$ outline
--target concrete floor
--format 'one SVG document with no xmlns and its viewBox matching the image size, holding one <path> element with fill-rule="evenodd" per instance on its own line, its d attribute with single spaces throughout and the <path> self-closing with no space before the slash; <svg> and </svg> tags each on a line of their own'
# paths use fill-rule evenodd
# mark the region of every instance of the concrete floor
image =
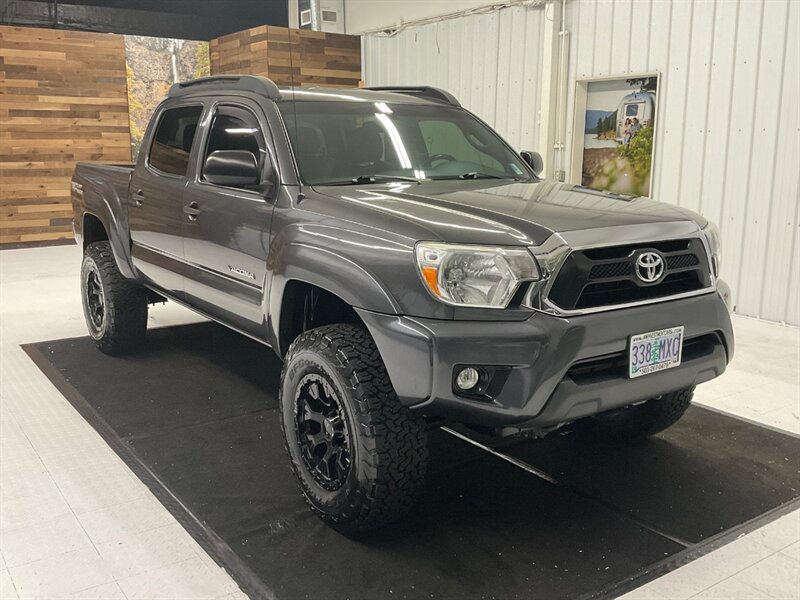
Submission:
<svg viewBox="0 0 800 600">
<path fill-rule="evenodd" d="M 78 291 L 80 252 L 74 245 L 39 249 L 0 251 L 0 599 L 33 598 L 184 598 L 245 598 L 232 579 L 208 556 L 39 371 L 18 346 L 23 343 L 86 335 Z M 800 510 L 779 519 L 625 596 L 629 599 L 738 598 L 775 598 L 800 599 Z M 694 402 L 800 436 L 800 329 L 734 317 L 737 340 L 736 356 L 725 376 L 698 388 Z M 150 328 L 197 321 L 197 316 L 173 304 L 151 309 Z"/>
</svg>

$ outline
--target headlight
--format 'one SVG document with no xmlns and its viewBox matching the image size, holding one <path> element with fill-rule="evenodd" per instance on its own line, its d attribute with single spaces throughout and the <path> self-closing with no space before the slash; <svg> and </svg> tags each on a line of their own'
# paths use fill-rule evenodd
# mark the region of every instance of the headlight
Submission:
<svg viewBox="0 0 800 600">
<path fill-rule="evenodd" d="M 505 308 L 522 282 L 537 280 L 540 276 L 536 261 L 527 249 L 483 246 L 455 245 L 427 242 L 418 244 L 416 248 L 417 265 L 423 281 L 430 293 L 439 300 L 448 304 L 490 308 Z"/>
<path fill-rule="evenodd" d="M 702 231 L 707 241 L 710 250 L 713 272 L 715 277 L 719 277 L 721 254 L 721 242 L 720 233 L 716 225 L 710 221 L 709 221 Z"/>
</svg>

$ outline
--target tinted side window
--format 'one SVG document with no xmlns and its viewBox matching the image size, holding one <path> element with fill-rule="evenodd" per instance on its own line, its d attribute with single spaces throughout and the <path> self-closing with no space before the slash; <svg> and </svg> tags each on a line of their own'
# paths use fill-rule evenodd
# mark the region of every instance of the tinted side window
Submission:
<svg viewBox="0 0 800 600">
<path fill-rule="evenodd" d="M 204 160 L 213 152 L 221 150 L 245 150 L 251 152 L 255 157 L 260 170 L 263 166 L 267 155 L 265 143 L 258 120 L 250 111 L 236 107 L 225 106 L 219 108 L 215 114 L 209 134 Z"/>
<path fill-rule="evenodd" d="M 165 110 L 162 114 L 154 136 L 148 159 L 149 164 L 162 172 L 182 176 L 186 174 L 188 166 L 190 153 L 197 129 L 197 125 L 203 110 L 201 106 L 191 106 Z"/>
</svg>

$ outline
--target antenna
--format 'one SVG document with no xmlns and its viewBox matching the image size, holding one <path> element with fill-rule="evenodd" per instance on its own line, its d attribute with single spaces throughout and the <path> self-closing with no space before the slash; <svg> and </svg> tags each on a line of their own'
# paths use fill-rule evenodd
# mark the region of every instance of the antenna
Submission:
<svg viewBox="0 0 800 600">
<path fill-rule="evenodd" d="M 298 166 L 298 194 L 297 201 L 300 202 L 304 197 L 302 180 L 299 171 L 299 165 L 297 157 L 299 153 L 300 138 L 297 120 L 295 85 L 293 57 L 292 28 L 287 28 L 289 37 L 290 78 L 292 101 L 292 109 L 294 125 L 294 142 L 293 146 L 295 151 L 295 162 Z M 298 42 L 300 42 L 300 31 L 296 30 L 298 33 Z"/>
</svg>

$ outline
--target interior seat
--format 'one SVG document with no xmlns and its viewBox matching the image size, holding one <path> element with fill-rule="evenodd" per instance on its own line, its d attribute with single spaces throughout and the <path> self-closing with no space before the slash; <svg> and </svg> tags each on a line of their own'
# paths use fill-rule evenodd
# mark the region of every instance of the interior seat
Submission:
<svg viewBox="0 0 800 600">
<path fill-rule="evenodd" d="M 303 176 L 312 181 L 317 181 L 329 179 L 333 171 L 334 160 L 329 156 L 322 131 L 315 127 L 307 125 L 300 125 L 297 129 L 296 141 L 294 150 L 301 168 Z"/>
<path fill-rule="evenodd" d="M 386 170 L 387 166 L 383 159 L 384 151 L 383 140 L 379 132 L 378 126 L 373 122 L 368 123 L 352 131 L 348 137 L 348 148 L 352 166 L 362 174 L 369 174 L 378 171 Z"/>
</svg>

